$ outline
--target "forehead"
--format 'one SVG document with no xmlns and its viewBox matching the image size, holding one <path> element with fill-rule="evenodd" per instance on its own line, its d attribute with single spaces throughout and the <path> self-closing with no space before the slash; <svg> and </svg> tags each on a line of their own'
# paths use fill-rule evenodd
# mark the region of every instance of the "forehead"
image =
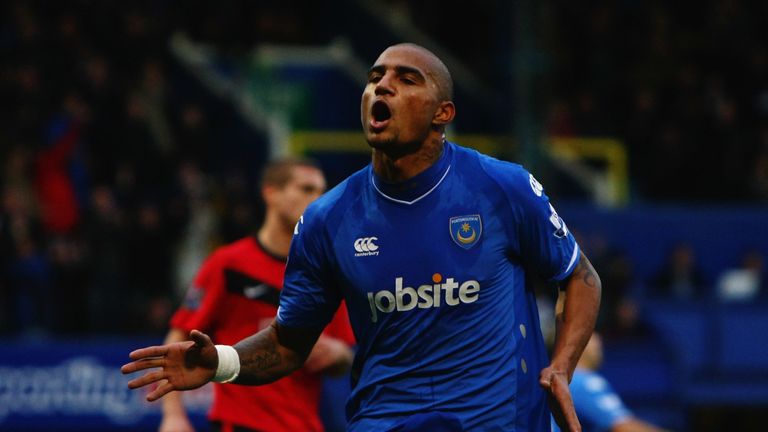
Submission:
<svg viewBox="0 0 768 432">
<path fill-rule="evenodd" d="M 429 55 L 416 48 L 405 46 L 396 46 L 386 49 L 375 62 L 374 67 L 381 66 L 391 67 L 400 66 L 405 66 L 417 69 L 425 75 L 432 75 Z"/>
<path fill-rule="evenodd" d="M 290 173 L 291 175 L 289 181 L 302 183 L 309 182 L 324 182 L 324 177 L 322 173 L 319 169 L 314 167 L 301 165 L 297 165 L 292 168 Z"/>
</svg>

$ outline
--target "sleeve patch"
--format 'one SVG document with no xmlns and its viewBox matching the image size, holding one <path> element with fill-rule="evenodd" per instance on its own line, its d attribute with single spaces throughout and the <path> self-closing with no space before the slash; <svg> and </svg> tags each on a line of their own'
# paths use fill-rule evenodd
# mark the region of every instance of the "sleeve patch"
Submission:
<svg viewBox="0 0 768 432">
<path fill-rule="evenodd" d="M 541 197 L 543 193 L 543 187 L 535 178 L 532 174 L 529 174 L 529 182 L 531 187 L 533 191 L 536 196 Z"/>
<path fill-rule="evenodd" d="M 183 308 L 190 310 L 195 310 L 199 309 L 205 295 L 205 291 L 200 287 L 196 286 L 192 286 L 187 292 L 184 298 L 183 303 Z"/>
<path fill-rule="evenodd" d="M 558 214 L 550 202 L 549 206 L 551 211 L 551 214 L 549 220 L 555 228 L 557 230 L 553 233 L 555 237 L 560 238 L 564 238 L 569 233 L 567 226 L 563 220 Z"/>
</svg>

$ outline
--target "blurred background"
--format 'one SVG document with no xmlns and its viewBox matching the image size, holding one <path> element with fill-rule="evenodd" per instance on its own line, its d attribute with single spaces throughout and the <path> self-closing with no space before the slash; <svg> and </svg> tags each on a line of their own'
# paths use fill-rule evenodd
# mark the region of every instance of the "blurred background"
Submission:
<svg viewBox="0 0 768 432">
<path fill-rule="evenodd" d="M 540 180 L 603 279 L 604 297 L 598 328 L 606 339 L 603 373 L 637 416 L 677 431 L 758 431 L 768 405 L 768 227 L 768 3 L 743 0 L 687 2 L 635 1 L 560 2 L 352 0 L 208 1 L 6 1 L 0 7 L 0 416 L 0 430 L 154 430 L 159 420 L 159 406 L 128 390 L 118 369 L 131 349 L 163 339 L 171 315 L 204 257 L 216 246 L 249 234 L 261 220 L 256 181 L 266 160 L 285 154 L 307 155 L 319 161 L 332 185 L 367 164 L 371 155 L 360 131 L 359 100 L 368 69 L 383 48 L 405 40 L 427 46 L 446 62 L 456 81 L 457 118 L 447 138 L 524 165 Z M 343 428 L 342 399 L 346 380 L 330 382 L 323 410 L 329 430 Z M 204 388 L 188 398 L 200 423 L 210 394 Z M 541 289 L 542 311 L 551 306 L 551 290 Z"/>
</svg>

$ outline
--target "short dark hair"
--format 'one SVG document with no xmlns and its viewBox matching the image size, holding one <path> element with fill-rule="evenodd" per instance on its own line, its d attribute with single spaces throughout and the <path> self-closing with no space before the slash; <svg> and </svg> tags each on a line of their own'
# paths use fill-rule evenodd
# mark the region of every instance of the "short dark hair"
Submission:
<svg viewBox="0 0 768 432">
<path fill-rule="evenodd" d="M 285 157 L 270 162 L 264 167 L 261 175 L 260 184 L 261 187 L 270 186 L 281 188 L 287 184 L 291 180 L 293 167 L 308 167 L 320 170 L 319 165 L 314 161 L 309 159 L 297 157 Z"/>
<path fill-rule="evenodd" d="M 428 49 L 420 45 L 406 42 L 394 45 L 391 47 L 404 47 L 419 51 L 431 59 L 431 68 L 427 71 L 437 84 L 439 91 L 439 96 L 442 101 L 453 101 L 454 93 L 454 83 L 450 72 L 446 65 L 438 56 Z"/>
</svg>

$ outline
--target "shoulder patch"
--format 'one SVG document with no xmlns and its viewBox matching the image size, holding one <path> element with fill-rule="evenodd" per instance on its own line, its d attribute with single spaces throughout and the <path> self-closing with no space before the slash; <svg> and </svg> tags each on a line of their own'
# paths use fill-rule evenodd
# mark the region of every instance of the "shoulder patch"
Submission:
<svg viewBox="0 0 768 432">
<path fill-rule="evenodd" d="M 531 187 L 533 191 L 537 196 L 541 197 L 543 192 L 543 187 L 535 178 L 532 174 L 529 174 L 529 182 Z"/>
</svg>

